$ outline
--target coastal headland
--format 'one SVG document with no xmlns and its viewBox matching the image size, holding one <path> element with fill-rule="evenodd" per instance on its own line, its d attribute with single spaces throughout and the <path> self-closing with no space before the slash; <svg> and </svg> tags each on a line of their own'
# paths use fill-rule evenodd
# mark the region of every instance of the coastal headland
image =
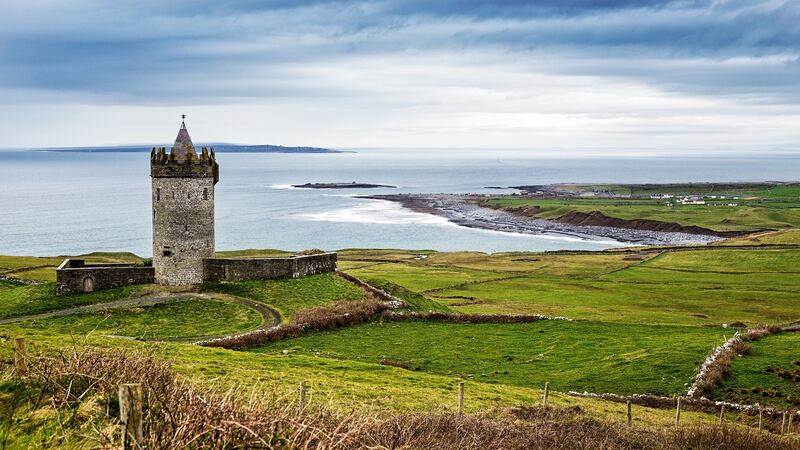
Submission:
<svg viewBox="0 0 800 450">
<path fill-rule="evenodd" d="M 512 186 L 520 192 L 507 195 L 460 194 L 399 194 L 359 196 L 363 198 L 396 202 L 413 211 L 441 216 L 460 226 L 527 234 L 565 234 L 588 239 L 607 238 L 640 245 L 700 245 L 759 232 L 800 226 L 800 185 L 793 183 L 763 183 L 714 183 L 618 185 L 610 184 L 565 184 Z"/>
</svg>

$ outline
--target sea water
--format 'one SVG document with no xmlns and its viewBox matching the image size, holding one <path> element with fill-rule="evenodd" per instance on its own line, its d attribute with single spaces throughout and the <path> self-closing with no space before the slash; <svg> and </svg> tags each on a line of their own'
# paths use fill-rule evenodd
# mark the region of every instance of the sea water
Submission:
<svg viewBox="0 0 800 450">
<path fill-rule="evenodd" d="M 354 198 L 360 194 L 415 193 L 488 193 L 511 192 L 487 187 L 570 182 L 652 183 L 669 182 L 797 180 L 800 156 L 774 154 L 723 156 L 637 157 L 540 157 L 536 152 L 517 150 L 366 149 L 348 153 L 314 154 L 218 154 L 220 181 L 216 188 L 216 249 L 273 248 L 291 250 L 318 248 L 329 250 L 358 247 L 481 251 L 485 252 L 572 249 L 596 250 L 625 245 L 606 238 L 584 239 L 560 235 L 525 235 L 459 227 L 440 217 L 410 211 L 392 202 Z M 0 254 L 27 255 L 77 254 L 94 251 L 131 251 L 144 257 L 151 254 L 149 153 L 67 153 L 28 151 L 0 151 Z M 311 182 L 353 182 L 395 185 L 397 189 L 296 189 L 290 185 Z"/>
</svg>

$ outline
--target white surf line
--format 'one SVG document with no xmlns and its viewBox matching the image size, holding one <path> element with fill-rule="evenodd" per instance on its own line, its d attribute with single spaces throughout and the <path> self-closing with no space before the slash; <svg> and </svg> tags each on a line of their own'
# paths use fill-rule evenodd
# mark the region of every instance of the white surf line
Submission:
<svg viewBox="0 0 800 450">
<path fill-rule="evenodd" d="M 310 220 L 349 223 L 367 223 L 393 225 L 402 224 L 443 225 L 450 223 L 447 219 L 439 216 L 411 211 L 393 202 L 382 201 L 360 203 L 332 210 L 314 213 L 303 213 L 297 215 Z"/>
<path fill-rule="evenodd" d="M 529 233 L 499 230 L 475 226 L 468 226 L 457 223 L 447 217 L 431 213 L 418 212 L 410 209 L 393 201 L 377 199 L 363 199 L 371 202 L 337 209 L 314 213 L 302 213 L 296 215 L 309 220 L 348 223 L 364 223 L 388 225 L 406 225 L 410 224 L 427 225 L 458 228 L 463 230 L 477 233 L 501 235 L 517 238 L 571 242 L 580 242 L 617 247 L 635 246 L 636 244 L 619 241 L 604 236 L 588 235 L 584 237 L 576 233 L 563 232 L 552 230 L 543 231 L 539 233 Z M 364 194 L 355 194 L 351 197 L 356 197 Z"/>
</svg>

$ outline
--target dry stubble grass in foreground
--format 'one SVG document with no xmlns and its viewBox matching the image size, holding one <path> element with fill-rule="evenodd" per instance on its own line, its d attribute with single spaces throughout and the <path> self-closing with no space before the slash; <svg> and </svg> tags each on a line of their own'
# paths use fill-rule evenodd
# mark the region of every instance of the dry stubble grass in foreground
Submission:
<svg viewBox="0 0 800 450">
<path fill-rule="evenodd" d="M 579 407 L 527 407 L 498 410 L 478 415 L 420 413 L 404 414 L 389 412 L 342 412 L 322 406 L 309 407 L 301 414 L 294 400 L 272 396 L 266 387 L 245 392 L 214 392 L 176 378 L 168 364 L 145 353 L 74 348 L 49 358 L 38 357 L 31 360 L 31 375 L 25 380 L 2 380 L 3 392 L 14 391 L 15 408 L 2 407 L 6 411 L 13 410 L 17 420 L 9 420 L 0 434 L 11 446 L 23 440 L 26 429 L 18 425 L 22 415 L 48 417 L 58 422 L 57 433 L 41 444 L 48 447 L 91 447 L 112 448 L 120 442 L 116 393 L 119 383 L 141 382 L 145 391 L 144 428 L 145 444 L 147 449 L 200 448 L 346 449 L 568 449 L 789 449 L 800 448 L 798 441 L 743 427 L 688 426 L 679 428 L 648 428 L 605 423 L 585 417 Z M 42 410 L 55 411 L 47 416 Z"/>
</svg>

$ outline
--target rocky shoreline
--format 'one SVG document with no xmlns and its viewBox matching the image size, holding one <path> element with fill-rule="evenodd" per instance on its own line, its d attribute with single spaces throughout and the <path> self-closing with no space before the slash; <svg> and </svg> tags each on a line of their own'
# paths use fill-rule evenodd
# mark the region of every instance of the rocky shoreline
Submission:
<svg viewBox="0 0 800 450">
<path fill-rule="evenodd" d="M 721 236 L 682 232 L 639 229 L 594 225 L 577 225 L 558 221 L 534 218 L 481 206 L 474 197 L 458 194 L 392 194 L 359 196 L 361 198 L 396 202 L 413 211 L 441 216 L 458 225 L 472 228 L 534 235 L 547 234 L 565 235 L 590 240 L 605 238 L 636 245 L 703 245 L 721 240 Z"/>
</svg>

